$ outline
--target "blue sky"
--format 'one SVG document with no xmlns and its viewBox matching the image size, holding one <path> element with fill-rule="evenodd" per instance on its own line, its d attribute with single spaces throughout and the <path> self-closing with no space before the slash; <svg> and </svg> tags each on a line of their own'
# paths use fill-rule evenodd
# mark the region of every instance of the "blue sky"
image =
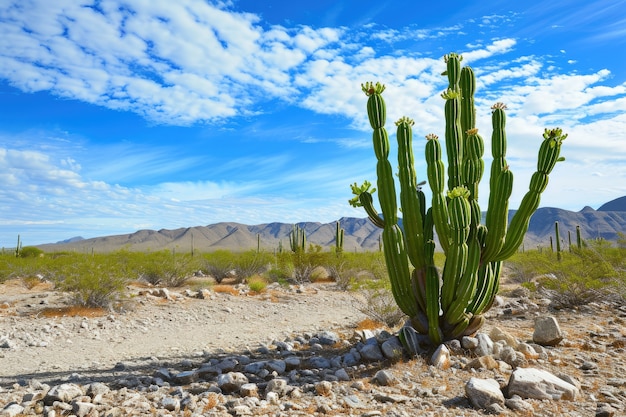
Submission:
<svg viewBox="0 0 626 417">
<path fill-rule="evenodd" d="M 568 161 L 557 165 L 540 205 L 577 210 L 588 204 L 594 208 L 626 193 L 626 1 L 450 1 L 446 2 L 326 0 L 312 2 L 239 0 L 216 2 L 197 0 L 5 0 L 0 4 L 0 232 L 0 245 L 10 247 L 20 234 L 25 245 L 53 242 L 79 235 L 85 238 L 133 232 L 140 229 L 170 229 L 231 221 L 249 224 L 310 221 L 331 222 L 344 216 L 365 217 L 364 213 L 348 206 L 351 182 L 375 181 L 375 162 L 360 83 L 375 80 L 387 84 L 388 130 L 394 132 L 393 121 L 404 115 L 415 118 L 414 145 L 419 179 L 424 179 L 423 137 L 430 132 L 443 136 L 443 54 L 459 51 L 478 74 L 477 108 L 478 126 L 489 146 L 491 105 L 500 100 L 508 105 L 508 161 L 516 177 L 510 208 L 516 208 L 527 189 L 544 127 L 560 127 L 570 134 L 562 150 Z M 484 210 L 489 190 L 481 188 Z"/>
</svg>

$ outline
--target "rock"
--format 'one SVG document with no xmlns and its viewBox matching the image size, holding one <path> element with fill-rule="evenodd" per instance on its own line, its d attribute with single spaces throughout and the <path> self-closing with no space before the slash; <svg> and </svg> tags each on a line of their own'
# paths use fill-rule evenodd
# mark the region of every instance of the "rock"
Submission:
<svg viewBox="0 0 626 417">
<path fill-rule="evenodd" d="M 392 372 L 388 370 L 380 370 L 374 375 L 373 380 L 375 382 L 382 386 L 386 386 L 393 385 L 396 381 L 396 379 Z"/>
<path fill-rule="evenodd" d="M 464 349 L 470 350 L 474 350 L 478 345 L 478 341 L 479 340 L 474 337 L 468 336 L 464 336 L 461 340 L 461 344 Z"/>
<path fill-rule="evenodd" d="M 336 376 L 339 381 L 348 381 L 351 379 L 349 375 L 345 369 L 343 368 L 341 368 L 337 370 L 334 375 Z"/>
<path fill-rule="evenodd" d="M 493 327 L 489 334 L 491 340 L 495 342 L 500 341 L 505 341 L 506 345 L 510 346 L 515 349 L 517 349 L 518 343 L 517 339 L 509 333 L 502 330 L 498 327 Z"/>
<path fill-rule="evenodd" d="M 68 403 L 75 398 L 83 395 L 83 392 L 80 386 L 72 383 L 68 383 L 64 384 L 58 385 L 52 387 L 48 392 L 43 402 L 47 405 L 52 405 L 56 401 Z"/>
<path fill-rule="evenodd" d="M 222 391 L 227 392 L 232 392 L 236 391 L 244 384 L 249 382 L 247 377 L 243 374 L 238 372 L 230 372 L 226 374 L 219 375 L 217 381 L 218 386 Z"/>
<path fill-rule="evenodd" d="M 392 360 L 401 358 L 403 354 L 403 347 L 400 340 L 397 336 L 393 336 L 382 343 L 381 348 L 383 355 L 387 358 Z"/>
<path fill-rule="evenodd" d="M 556 346 L 563 340 L 564 336 L 555 317 L 550 316 L 546 317 L 540 317 L 535 320 L 535 327 L 533 335 L 533 342 L 539 345 L 546 346 Z"/>
<path fill-rule="evenodd" d="M 328 381 L 321 381 L 315 384 L 315 390 L 318 395 L 323 396 L 330 396 L 332 392 L 332 383 Z"/>
<path fill-rule="evenodd" d="M 595 416 L 598 417 L 611 417 L 615 416 L 615 414 L 616 410 L 614 408 L 607 404 L 602 404 L 601 406 L 600 404 L 596 410 Z"/>
<path fill-rule="evenodd" d="M 197 381 L 199 378 L 198 374 L 194 371 L 184 371 L 175 375 L 173 379 L 176 383 L 184 385 L 188 385 L 192 383 Z"/>
<path fill-rule="evenodd" d="M 473 406 L 478 409 L 484 409 L 493 404 L 504 405 L 505 399 L 498 382 L 494 379 L 481 379 L 473 377 L 472 376 L 465 386 L 465 393 Z"/>
<path fill-rule="evenodd" d="M 513 395 L 512 397 L 505 400 L 506 407 L 514 411 L 532 412 L 534 410 L 533 406 L 529 403 L 525 401 L 518 395 Z"/>
<path fill-rule="evenodd" d="M 465 366 L 465 369 L 483 369 L 487 370 L 498 369 L 500 364 L 495 360 L 493 356 L 489 355 L 490 356 L 482 356 L 474 359 Z"/>
<path fill-rule="evenodd" d="M 477 341 L 477 345 L 475 349 L 474 348 L 474 353 L 478 356 L 485 356 L 493 354 L 493 342 L 488 335 L 483 333 L 479 333 L 476 337 Z"/>
<path fill-rule="evenodd" d="M 240 388 L 240 393 L 242 397 L 258 397 L 258 387 L 256 384 L 252 383 L 245 383 L 247 384 L 243 384 Z"/>
<path fill-rule="evenodd" d="M 450 351 L 446 346 L 442 344 L 436 349 L 431 358 L 431 362 L 433 366 L 439 369 L 448 369 L 450 366 Z"/>
<path fill-rule="evenodd" d="M 288 383 L 285 379 L 281 378 L 277 378 L 270 381 L 269 381 L 266 387 L 266 393 L 273 392 L 277 393 L 280 396 L 286 395 Z"/>
<path fill-rule="evenodd" d="M 178 412 L 180 409 L 180 399 L 168 396 L 164 397 L 161 401 L 161 407 L 169 411 L 173 411 Z"/>
<path fill-rule="evenodd" d="M 15 417 L 22 414 L 25 409 L 24 407 L 16 403 L 9 403 L 1 410 L 0 411 L 0 417 Z"/>
<path fill-rule="evenodd" d="M 517 368 L 511 375 L 508 386 L 508 391 L 509 395 L 518 395 L 522 398 L 526 398 L 556 400 L 562 399 L 567 400 L 575 400 L 579 392 L 578 388 L 571 384 L 546 371 L 534 368 Z"/>
<path fill-rule="evenodd" d="M 361 356 L 362 360 L 370 362 L 381 361 L 385 359 L 382 352 L 378 345 L 370 344 L 365 344 L 359 352 Z"/>
<path fill-rule="evenodd" d="M 333 345 L 341 340 L 339 336 L 334 332 L 330 331 L 324 331 L 319 333 L 315 336 L 319 339 L 319 344 L 324 345 Z"/>
</svg>

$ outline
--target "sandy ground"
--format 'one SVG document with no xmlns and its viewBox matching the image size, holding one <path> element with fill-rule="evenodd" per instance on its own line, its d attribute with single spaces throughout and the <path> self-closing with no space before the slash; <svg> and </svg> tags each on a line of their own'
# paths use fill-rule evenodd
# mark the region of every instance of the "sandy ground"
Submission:
<svg viewBox="0 0 626 417">
<path fill-rule="evenodd" d="M 270 343 L 275 339 L 281 340 L 293 333 L 314 332 L 324 330 L 349 331 L 357 322 L 366 318 L 357 308 L 355 295 L 336 290 L 332 284 L 308 285 L 299 289 L 274 289 L 258 295 L 234 295 L 224 292 L 211 291 L 209 299 L 196 299 L 180 288 L 169 289 L 169 298 L 158 291 L 132 287 L 129 292 L 132 296 L 125 312 L 69 311 L 49 317 L 49 313 L 67 306 L 70 302 L 68 295 L 55 291 L 48 285 L 42 284 L 29 289 L 22 282 L 15 280 L 0 285 L 0 345 L 4 342 L 4 347 L 0 349 L 0 383 L 19 378 L 29 379 L 53 373 L 84 372 L 88 370 L 109 370 L 121 365 L 159 359 L 191 358 L 212 352 L 235 351 Z"/>
</svg>

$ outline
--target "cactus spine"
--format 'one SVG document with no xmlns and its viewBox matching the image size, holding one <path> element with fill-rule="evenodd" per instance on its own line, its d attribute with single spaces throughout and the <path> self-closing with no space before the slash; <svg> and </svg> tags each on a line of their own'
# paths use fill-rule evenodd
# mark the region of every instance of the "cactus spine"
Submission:
<svg viewBox="0 0 626 417">
<path fill-rule="evenodd" d="M 393 295 L 400 309 L 410 317 L 412 326 L 418 333 L 427 334 L 434 344 L 474 333 L 485 323 L 483 313 L 489 309 L 498 290 L 502 261 L 511 256 L 521 244 L 531 216 L 538 207 L 540 196 L 547 186 L 548 176 L 558 161 L 561 145 L 566 136 L 560 129 L 545 130 L 539 152 L 537 170 L 518 210 L 509 223 L 508 202 L 512 192 L 513 176 L 506 161 L 505 105 L 498 103 L 492 107 L 492 131 L 489 205 L 484 225 L 478 200 L 479 184 L 484 172 L 484 143 L 476 128 L 476 115 L 474 104 L 475 77 L 471 67 L 461 67 L 461 55 L 450 54 L 445 57 L 448 87 L 442 95 L 446 122 L 445 137 L 447 172 L 442 157 L 442 146 L 434 133 L 426 136 L 425 156 L 428 182 L 432 193 L 431 207 L 427 208 L 425 197 L 417 180 L 412 147 L 413 120 L 403 117 L 397 121 L 399 201 L 403 217 L 403 228 L 398 227 L 398 203 L 395 184 L 389 160 L 389 139 L 385 127 L 386 109 L 382 94 L 385 87 L 379 83 L 364 83 L 362 88 L 368 98 L 367 108 L 376 159 L 378 198 L 382 213 L 382 218 L 374 207 L 372 195 L 375 191 L 367 181 L 360 186 L 352 185 L 353 196 L 350 205 L 363 207 L 373 223 L 382 229 L 383 247 Z M 436 269 L 433 258 L 435 248 L 434 231 L 447 258 L 442 271 Z M 414 345 L 410 333 L 405 331 L 400 338 L 410 345 Z"/>
</svg>

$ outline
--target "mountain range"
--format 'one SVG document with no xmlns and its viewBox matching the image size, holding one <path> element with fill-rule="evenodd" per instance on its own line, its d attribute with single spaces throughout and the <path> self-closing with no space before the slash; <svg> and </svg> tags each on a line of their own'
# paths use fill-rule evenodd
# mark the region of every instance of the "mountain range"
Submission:
<svg viewBox="0 0 626 417">
<path fill-rule="evenodd" d="M 83 251 L 108 252 L 123 249 L 138 251 L 156 251 L 166 249 L 207 252 L 222 249 L 234 251 L 243 251 L 257 248 L 258 243 L 263 250 L 275 250 L 282 244 L 286 250 L 289 246 L 289 237 L 294 225 L 286 223 L 272 223 L 256 225 L 247 225 L 231 222 L 222 222 L 214 224 L 169 230 L 142 230 L 129 234 L 84 239 L 76 237 L 57 243 L 38 245 L 43 251 Z M 554 208 L 539 208 L 532 217 L 524 242 L 525 247 L 549 246 L 549 238 L 555 234 L 555 222 L 558 221 L 561 238 L 567 245 L 569 238 L 575 243 L 576 235 L 576 227 L 580 226 L 582 239 L 601 238 L 612 241 L 616 241 L 620 233 L 626 233 L 626 196 L 607 202 L 597 210 L 587 206 L 577 212 Z M 344 251 L 369 251 L 378 250 L 381 231 L 366 218 L 349 218 L 345 217 L 338 220 L 344 231 Z M 296 224 L 306 232 L 307 242 L 329 248 L 335 245 L 335 237 L 336 223 L 302 222 Z M 514 211 L 510 211 L 509 217 L 513 217 Z"/>
</svg>

